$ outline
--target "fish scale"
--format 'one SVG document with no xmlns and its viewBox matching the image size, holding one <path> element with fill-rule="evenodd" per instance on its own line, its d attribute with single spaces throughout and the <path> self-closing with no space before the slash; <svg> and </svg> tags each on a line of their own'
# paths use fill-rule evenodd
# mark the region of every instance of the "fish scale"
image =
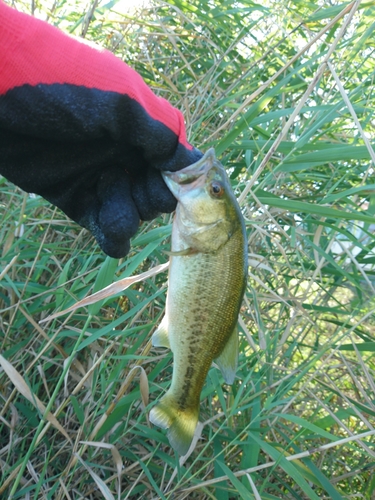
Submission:
<svg viewBox="0 0 375 500">
<path fill-rule="evenodd" d="M 199 396 L 212 361 L 219 356 L 237 323 L 238 305 L 235 294 L 224 294 L 223 289 L 242 288 L 243 276 L 241 272 L 233 272 L 232 261 L 235 252 L 240 252 L 241 246 L 236 242 L 243 237 L 239 230 L 224 247 L 218 251 L 218 255 L 202 254 L 184 257 L 171 257 L 171 273 L 179 273 L 185 281 L 183 289 L 184 293 L 177 294 L 175 288 L 181 286 L 177 280 L 171 281 L 169 289 L 169 296 L 173 297 L 174 305 L 171 309 L 169 320 L 170 328 L 169 332 L 171 349 L 174 354 L 174 364 L 177 368 L 172 382 L 171 391 L 189 400 L 193 399 L 195 403 Z M 189 366 L 193 367 L 195 375 L 190 382 L 188 393 L 182 392 L 182 387 L 186 386 L 187 375 L 183 373 Z M 219 262 L 223 270 L 220 274 L 213 275 Z M 186 345 L 186 351 L 178 349 L 179 342 Z M 198 266 L 201 270 L 198 276 L 193 270 Z M 195 360 L 189 359 L 189 355 L 193 355 Z M 177 268 L 182 267 L 182 272 Z"/>
</svg>

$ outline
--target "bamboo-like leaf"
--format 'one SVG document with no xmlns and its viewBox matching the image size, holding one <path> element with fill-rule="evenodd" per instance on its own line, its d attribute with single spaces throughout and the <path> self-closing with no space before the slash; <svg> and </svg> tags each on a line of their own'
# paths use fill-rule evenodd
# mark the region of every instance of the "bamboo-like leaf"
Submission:
<svg viewBox="0 0 375 500">
<path fill-rule="evenodd" d="M 273 460 L 289 475 L 294 479 L 299 486 L 310 499 L 315 500 L 319 500 L 319 498 L 314 491 L 303 477 L 294 464 L 287 460 L 283 454 L 268 443 L 265 442 L 259 438 L 254 434 L 253 438 L 261 447 L 266 453 L 270 455 Z"/>
<path fill-rule="evenodd" d="M 258 198 L 263 204 L 276 207 L 293 212 L 314 214 L 318 217 L 323 217 L 348 220 L 355 220 L 367 222 L 371 224 L 375 224 L 375 217 L 370 216 L 354 210 L 350 212 L 346 212 L 318 204 L 314 204 L 292 200 L 281 199 L 274 196 L 262 196 L 261 194 Z"/>
<path fill-rule="evenodd" d="M 248 500 L 250 496 L 250 494 L 246 487 L 237 479 L 229 467 L 228 467 L 221 461 L 217 461 L 218 466 L 220 467 L 229 480 L 233 485 L 235 489 L 235 490 L 240 496 L 243 500 Z"/>
<path fill-rule="evenodd" d="M 323 437 L 332 441 L 340 439 L 319 427 L 306 420 L 295 415 L 289 414 L 285 414 L 279 413 L 278 416 L 291 422 L 295 423 L 308 430 L 315 433 L 320 437 Z"/>
<path fill-rule="evenodd" d="M 110 283 L 113 282 L 118 263 L 117 259 L 107 257 L 102 265 L 96 278 L 93 290 L 93 295 L 98 292 L 109 286 Z M 95 302 L 90 304 L 88 307 L 89 314 L 93 315 L 97 314 L 102 304 Z"/>
<path fill-rule="evenodd" d="M 362 342 L 360 343 L 355 343 L 355 348 L 354 348 L 353 344 L 343 344 L 339 346 L 338 347 L 339 350 L 348 351 L 353 351 L 356 349 L 361 352 L 375 352 L 375 342 Z"/>
</svg>

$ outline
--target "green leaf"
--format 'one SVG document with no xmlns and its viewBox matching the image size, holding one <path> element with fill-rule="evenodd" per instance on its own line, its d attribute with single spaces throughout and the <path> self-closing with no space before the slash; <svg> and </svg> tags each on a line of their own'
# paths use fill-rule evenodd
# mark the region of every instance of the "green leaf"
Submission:
<svg viewBox="0 0 375 500">
<path fill-rule="evenodd" d="M 93 293 L 94 293 L 104 288 L 108 285 L 114 281 L 115 274 L 118 264 L 118 260 L 107 256 L 97 276 L 93 289 Z M 88 311 L 90 315 L 96 315 L 102 307 L 104 301 L 99 301 L 99 302 L 92 304 L 88 306 Z"/>
<path fill-rule="evenodd" d="M 329 439 L 329 441 L 335 441 L 339 439 L 339 438 L 323 430 L 323 429 L 304 419 L 295 415 L 290 414 L 276 413 L 279 417 L 291 422 L 297 424 L 303 428 L 317 434 L 317 437 Z"/>
<path fill-rule="evenodd" d="M 69 271 L 71 265 L 74 260 L 73 258 L 70 258 L 65 265 L 59 277 L 57 284 L 58 287 L 62 287 L 62 286 L 67 280 L 67 278 Z M 56 291 L 56 308 L 60 308 L 62 305 L 66 296 L 66 292 L 61 288 Z"/>
<path fill-rule="evenodd" d="M 358 220 L 375 224 L 375 217 L 363 214 L 357 211 L 346 212 L 325 206 L 292 200 L 283 199 L 268 195 L 264 196 L 260 195 L 258 198 L 263 204 L 280 208 L 292 212 L 313 214 L 319 217 L 323 217 L 347 220 Z"/>
<path fill-rule="evenodd" d="M 338 347 L 339 350 L 346 351 L 353 351 L 356 349 L 361 352 L 375 352 L 375 342 L 363 342 L 359 343 L 355 343 L 355 348 L 354 348 L 353 344 L 343 344 Z"/>
<path fill-rule="evenodd" d="M 110 324 L 100 329 L 81 342 L 81 343 L 78 349 L 79 351 L 85 348 L 101 337 L 105 338 L 110 332 L 116 335 L 120 335 L 122 331 L 117 331 L 116 327 L 123 323 L 128 319 L 133 316 L 144 307 L 151 302 L 163 292 L 163 290 L 158 290 L 156 293 L 147 298 L 143 301 L 141 301 L 125 314 L 116 319 Z"/>
<path fill-rule="evenodd" d="M 324 19 L 330 18 L 334 18 L 336 16 L 348 5 L 349 5 L 349 1 L 341 4 L 331 7 L 320 9 L 306 20 L 306 23 L 318 21 Z"/>
<path fill-rule="evenodd" d="M 259 438 L 255 434 L 253 437 L 258 443 L 264 451 L 266 453 L 292 478 L 293 478 L 308 498 L 314 500 L 319 500 L 319 498 L 302 476 L 299 470 L 295 467 L 293 463 L 286 460 L 285 456 L 268 443 L 265 442 Z"/>
<path fill-rule="evenodd" d="M 323 164 L 330 162 L 356 160 L 370 160 L 371 158 L 370 154 L 366 146 L 337 146 L 332 144 L 330 148 L 323 150 L 302 154 L 288 159 L 283 165 L 298 163 L 312 163 L 316 165 Z"/>
<path fill-rule="evenodd" d="M 76 415 L 78 419 L 81 426 L 83 426 L 85 419 L 85 415 L 83 410 L 78 400 L 74 395 L 70 395 L 70 399 Z"/>
<path fill-rule="evenodd" d="M 252 494 L 250 494 L 248 490 L 226 465 L 222 462 L 218 460 L 217 464 L 222 470 L 234 487 L 236 491 L 243 500 L 247 500 L 251 498 L 254 498 Z"/>
</svg>

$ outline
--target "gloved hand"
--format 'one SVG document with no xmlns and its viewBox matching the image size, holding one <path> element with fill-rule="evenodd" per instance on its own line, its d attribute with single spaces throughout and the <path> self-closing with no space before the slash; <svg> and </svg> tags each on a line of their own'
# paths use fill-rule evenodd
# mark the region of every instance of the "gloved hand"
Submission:
<svg viewBox="0 0 375 500">
<path fill-rule="evenodd" d="M 138 74 L 108 51 L 100 50 L 66 35 L 48 24 L 10 8 L 0 0 L 0 173 L 26 191 L 39 194 L 65 212 L 68 216 L 93 233 L 104 252 L 113 257 L 123 257 L 129 250 L 129 239 L 138 229 L 139 221 L 152 219 L 160 212 L 172 212 L 177 203 L 161 177 L 160 170 L 178 170 L 199 160 L 202 154 L 187 142 L 182 114 L 165 100 L 154 95 Z"/>
</svg>

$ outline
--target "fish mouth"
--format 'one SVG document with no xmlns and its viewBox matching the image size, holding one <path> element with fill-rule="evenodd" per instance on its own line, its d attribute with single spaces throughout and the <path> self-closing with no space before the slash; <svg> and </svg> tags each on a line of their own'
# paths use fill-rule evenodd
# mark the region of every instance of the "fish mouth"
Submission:
<svg viewBox="0 0 375 500">
<path fill-rule="evenodd" d="M 176 172 L 171 172 L 167 171 L 162 173 L 163 178 L 170 190 L 177 199 L 179 199 L 179 194 L 185 185 L 190 190 L 203 186 L 205 182 L 208 173 L 217 162 L 214 149 L 210 148 L 200 160 Z"/>
</svg>

